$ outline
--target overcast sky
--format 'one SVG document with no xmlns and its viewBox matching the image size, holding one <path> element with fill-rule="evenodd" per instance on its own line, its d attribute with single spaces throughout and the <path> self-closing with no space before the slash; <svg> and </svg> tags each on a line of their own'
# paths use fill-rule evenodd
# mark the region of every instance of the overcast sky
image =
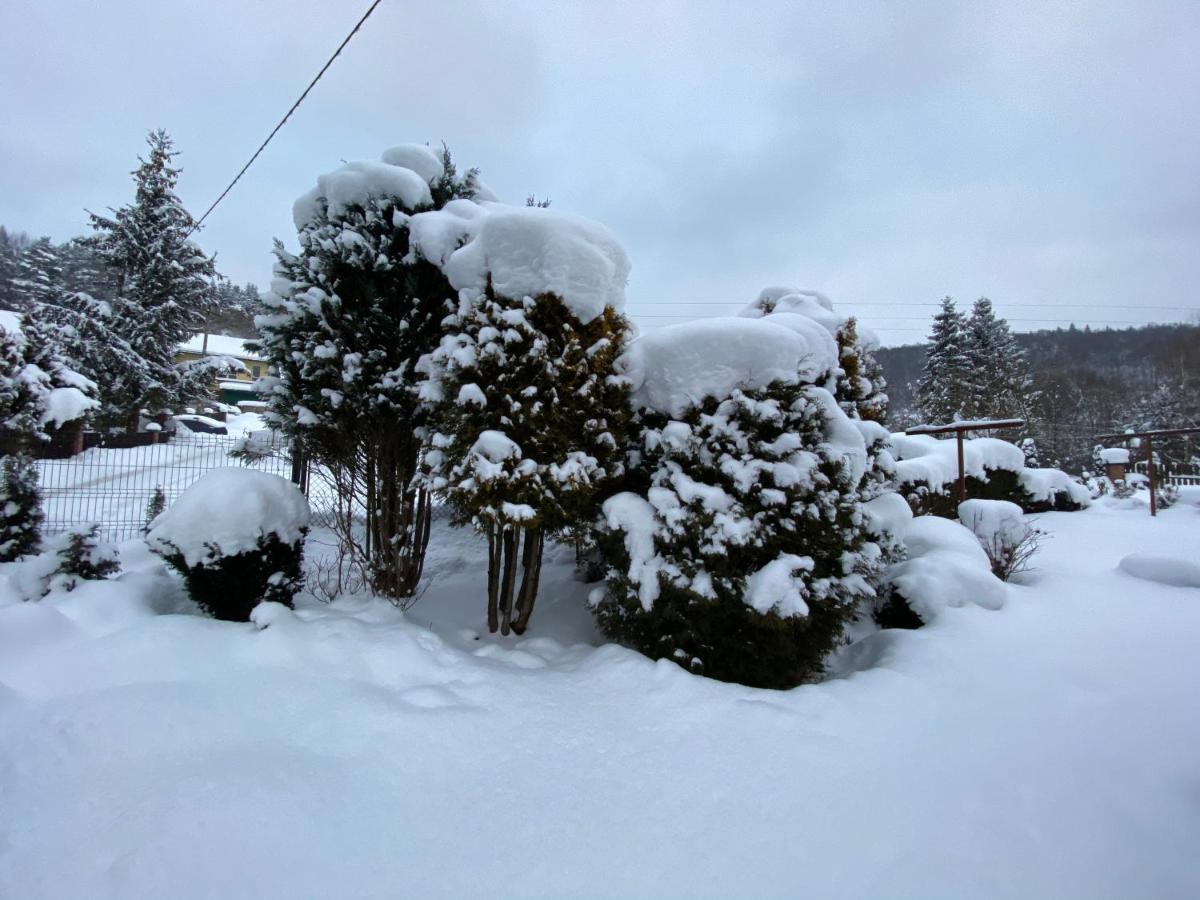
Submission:
<svg viewBox="0 0 1200 900">
<path fill-rule="evenodd" d="M 485 181 L 506 200 L 520 203 L 529 192 L 605 223 L 621 238 L 633 261 L 628 308 L 644 329 L 686 316 L 733 312 L 771 284 L 821 289 L 892 343 L 919 341 L 937 298 L 990 296 L 1020 331 L 1071 320 L 1081 323 L 1196 320 L 1200 258 L 1200 3 L 902 3 L 498 2 L 384 0 L 362 31 L 213 217 L 199 239 L 233 280 L 268 284 L 273 236 L 294 244 L 291 201 L 342 160 L 373 158 L 395 142 L 447 142 L 462 166 L 480 166 Z M 197 216 L 240 167 L 368 5 L 367 0 L 5 1 L 0 16 L 0 78 L 5 86 L 0 144 L 0 223 L 60 240 L 87 230 L 85 212 L 130 200 L 130 175 L 148 128 L 165 127 L 182 150 L 180 195 Z"/>
</svg>

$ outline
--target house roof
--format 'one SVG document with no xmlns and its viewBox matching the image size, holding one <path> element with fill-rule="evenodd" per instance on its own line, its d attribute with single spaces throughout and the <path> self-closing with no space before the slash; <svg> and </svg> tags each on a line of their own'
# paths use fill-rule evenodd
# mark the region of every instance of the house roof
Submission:
<svg viewBox="0 0 1200 900">
<path fill-rule="evenodd" d="M 247 339 L 232 336 L 208 334 L 206 345 L 204 333 L 196 333 L 178 348 L 183 352 L 202 353 L 206 352 L 210 355 L 234 356 L 239 358 L 260 361 L 266 361 L 260 353 L 249 351 L 246 346 Z"/>
</svg>

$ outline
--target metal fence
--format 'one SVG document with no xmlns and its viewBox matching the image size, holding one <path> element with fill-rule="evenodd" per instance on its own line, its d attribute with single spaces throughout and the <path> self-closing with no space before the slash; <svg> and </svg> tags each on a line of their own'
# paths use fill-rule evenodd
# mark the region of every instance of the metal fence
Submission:
<svg viewBox="0 0 1200 900">
<path fill-rule="evenodd" d="M 160 489 L 168 506 L 193 483 L 211 469 L 232 466 L 244 466 L 295 480 L 292 456 L 283 438 L 275 432 L 256 432 L 247 437 L 180 432 L 167 441 L 143 446 L 110 446 L 105 442 L 72 455 L 51 444 L 43 447 L 38 462 L 44 519 L 43 531 L 48 534 L 58 533 L 75 526 L 97 522 L 107 540 L 123 540 L 137 537 L 145 525 L 151 500 Z M 310 503 L 322 507 L 321 498 L 310 496 Z M 318 492 L 322 486 L 318 479 L 313 485 Z"/>
</svg>

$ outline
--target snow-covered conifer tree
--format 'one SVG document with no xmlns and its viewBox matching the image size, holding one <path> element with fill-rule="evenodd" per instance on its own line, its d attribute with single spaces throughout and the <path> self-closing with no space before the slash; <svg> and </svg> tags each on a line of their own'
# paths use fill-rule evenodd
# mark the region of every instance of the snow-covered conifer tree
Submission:
<svg viewBox="0 0 1200 900">
<path fill-rule="evenodd" d="M 941 309 L 934 319 L 924 366 L 916 390 L 916 401 L 927 423 L 940 423 L 954 420 L 964 413 L 971 400 L 971 375 L 965 318 L 949 296 L 941 300 Z"/>
<path fill-rule="evenodd" d="M 90 214 L 95 234 L 82 242 L 99 261 L 109 288 L 108 323 L 111 332 L 134 352 L 126 370 L 111 383 L 104 381 L 104 416 L 111 421 L 136 422 L 137 411 L 144 406 L 159 406 L 176 401 L 205 386 L 211 375 L 208 365 L 184 370 L 174 364 L 177 347 L 196 331 L 213 299 L 215 272 L 213 261 L 187 238 L 195 223 L 174 191 L 180 170 L 172 164 L 177 154 L 169 136 L 159 129 L 148 135 L 149 151 L 133 174 L 136 186 L 135 201 L 105 216 Z"/>
<path fill-rule="evenodd" d="M 0 464 L 0 562 L 9 562 L 37 551 L 40 545 L 40 527 L 43 516 L 40 505 L 40 495 L 38 489 L 38 471 L 32 458 L 24 451 L 6 454 Z"/>
<path fill-rule="evenodd" d="M 1016 343 L 1006 320 L 997 317 L 989 299 L 981 298 L 975 302 L 966 325 L 966 352 L 969 365 L 970 394 L 963 411 L 967 418 L 1010 418 L 1024 416 L 1029 406 L 1031 385 L 1024 353 Z"/>
<path fill-rule="evenodd" d="M 61 288 L 63 283 L 63 265 L 57 248 L 48 238 L 44 237 L 34 242 L 19 258 L 17 275 L 14 284 L 18 294 L 17 309 L 27 310 L 36 304 L 48 302 Z"/>
<path fill-rule="evenodd" d="M 469 523 L 487 535 L 489 548 L 488 621 L 490 631 L 525 633 L 537 596 L 543 549 L 546 538 L 563 538 L 592 523 L 602 491 L 623 473 L 624 434 L 631 414 L 625 382 L 614 377 L 613 361 L 623 348 L 627 321 L 610 305 L 585 323 L 559 295 L 547 293 L 515 299 L 498 295 L 490 283 L 480 295 L 464 291 L 454 330 L 428 362 L 439 398 L 427 460 L 429 484 L 446 495 L 460 524 Z"/>
<path fill-rule="evenodd" d="M 872 347 L 860 339 L 856 318 L 850 317 L 838 327 L 836 337 L 839 353 L 839 364 L 840 370 L 834 392 L 840 407 L 852 418 L 881 423 L 886 420 L 888 399 L 886 392 L 886 384 L 881 367 L 875 358 Z"/>
<path fill-rule="evenodd" d="M 802 315 L 769 313 L 757 321 L 741 319 L 710 320 L 658 329 L 637 339 L 619 365 L 629 376 L 643 428 L 631 488 L 605 501 L 606 555 L 610 564 L 607 586 L 593 595 L 602 630 L 652 657 L 673 659 L 689 669 L 716 678 L 767 687 L 790 687 L 816 676 L 863 599 L 872 596 L 883 550 L 868 535 L 860 504 L 873 460 L 862 434 L 825 387 L 837 369 L 836 347 L 829 332 Z"/>
<path fill-rule="evenodd" d="M 465 203 L 480 189 L 474 169 L 460 176 L 447 150 L 439 154 L 422 145 L 404 145 L 385 152 L 382 162 L 354 162 L 319 178 L 317 186 L 298 200 L 293 211 L 301 250 L 295 255 L 276 242 L 276 279 L 264 300 L 267 312 L 255 319 L 274 375 L 260 382 L 268 391 L 272 421 L 293 437 L 332 479 L 340 499 L 339 534 L 350 555 L 364 568 L 376 592 L 395 598 L 410 597 L 418 587 L 430 525 L 431 499 L 426 488 L 413 484 L 421 443 L 422 408 L 418 394 L 417 360 L 436 349 L 443 334 L 442 320 L 455 310 L 455 292 L 439 267 L 415 252 L 409 235 L 412 215 L 454 202 Z M 359 531 L 355 517 L 366 511 L 365 532 Z"/>
</svg>

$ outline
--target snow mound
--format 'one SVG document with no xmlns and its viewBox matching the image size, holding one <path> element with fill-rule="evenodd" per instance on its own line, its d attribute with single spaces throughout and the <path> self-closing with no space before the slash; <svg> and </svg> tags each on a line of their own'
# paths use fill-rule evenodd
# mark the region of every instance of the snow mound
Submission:
<svg viewBox="0 0 1200 900">
<path fill-rule="evenodd" d="M 1101 461 L 1106 464 L 1128 464 L 1130 459 L 1130 451 L 1126 448 L 1107 448 L 1099 450 L 1099 456 Z"/>
<path fill-rule="evenodd" d="M 1003 500 L 969 499 L 959 504 L 958 515 L 960 523 L 971 530 L 985 546 L 1015 546 L 1030 532 L 1030 526 L 1025 522 L 1023 510 L 1017 504 Z"/>
<path fill-rule="evenodd" d="M 936 516 L 921 516 L 913 519 L 903 530 L 901 536 L 909 557 L 888 570 L 887 579 L 923 621 L 929 624 L 943 609 L 962 607 L 969 603 L 991 610 L 1002 608 L 1007 588 L 991 571 L 989 560 L 974 533 L 958 523 Z"/>
<path fill-rule="evenodd" d="M 439 155 L 426 145 L 411 143 L 405 143 L 386 150 L 381 156 L 381 161 L 389 165 L 404 168 L 415 172 L 428 184 L 441 179 L 445 174 L 445 168 Z"/>
<path fill-rule="evenodd" d="M 787 328 L 801 336 L 808 345 L 808 352 L 801 365 L 800 376 L 804 381 L 815 382 L 822 380 L 839 366 L 839 353 L 837 343 L 833 335 L 819 323 L 806 316 L 793 313 L 774 313 L 764 317 L 760 320 Z"/>
<path fill-rule="evenodd" d="M 809 342 L 793 329 L 764 320 L 730 317 L 714 317 L 655 329 L 637 337 L 617 362 L 617 370 L 630 379 L 634 405 L 678 418 L 690 406 L 709 398 L 726 398 L 735 388 L 760 389 L 776 381 L 797 382 L 810 356 Z"/>
<path fill-rule="evenodd" d="M 582 323 L 591 322 L 606 308 L 623 309 L 630 268 L 629 258 L 613 234 L 602 225 L 584 217 L 537 207 L 511 207 L 496 203 L 476 203 L 462 200 L 449 203 L 444 209 L 420 213 L 410 219 L 411 246 L 425 258 L 441 267 L 454 289 L 484 291 L 489 278 L 497 294 L 516 299 L 550 293 L 559 296 Z"/>
<path fill-rule="evenodd" d="M 190 567 L 215 557 L 214 546 L 225 556 L 253 550 L 261 537 L 272 535 L 289 544 L 301 540 L 311 518 L 306 498 L 294 484 L 278 476 L 241 467 L 225 467 L 211 470 L 195 482 L 164 512 L 153 521 L 147 540 L 153 548 L 169 554 L 172 546 L 181 552 Z"/>
<path fill-rule="evenodd" d="M 901 535 L 914 518 L 911 507 L 900 494 L 889 491 L 863 503 L 863 511 L 867 518 L 868 528 L 873 535 L 880 537 L 887 535 Z"/>
<path fill-rule="evenodd" d="M 395 199 L 408 208 L 415 208 L 432 204 L 432 198 L 427 181 L 417 172 L 409 168 L 373 161 L 352 161 L 333 171 L 318 177 L 317 186 L 297 199 L 293 206 L 293 220 L 297 231 L 301 231 L 323 213 L 330 218 L 338 216 L 354 205 L 365 205 L 371 200 Z"/>
<path fill-rule="evenodd" d="M 1200 588 L 1200 564 L 1175 557 L 1138 553 L 1125 556 L 1120 562 L 1118 568 L 1127 574 L 1140 579 L 1173 586 Z"/>
</svg>

